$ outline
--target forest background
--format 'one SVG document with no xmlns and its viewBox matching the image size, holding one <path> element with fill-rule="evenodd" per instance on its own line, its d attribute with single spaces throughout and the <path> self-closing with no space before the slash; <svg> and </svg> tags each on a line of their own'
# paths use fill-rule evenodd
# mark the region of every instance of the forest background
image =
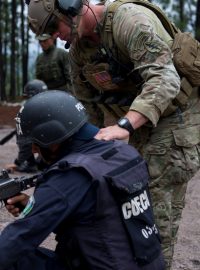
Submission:
<svg viewBox="0 0 200 270">
<path fill-rule="evenodd" d="M 27 15 L 27 6 L 24 0 L 0 0 L 0 101 L 15 101 L 22 95 L 23 87 L 27 82 L 27 81 L 34 78 L 34 60 L 39 52 L 38 43 L 28 26 Z M 188 31 L 192 32 L 196 39 L 200 41 L 200 0 L 151 0 L 160 6 L 166 13 L 171 20 L 183 31 Z"/>
<path fill-rule="evenodd" d="M 27 13 L 28 6 L 25 4 L 25 0 L 0 0 L 0 101 L 4 102 L 8 101 L 13 102 L 20 101 L 22 97 L 23 88 L 26 83 L 30 80 L 35 78 L 35 60 L 38 55 L 42 50 L 38 42 L 35 38 L 35 36 L 29 28 L 28 26 Z M 60 47 L 64 49 L 65 42 L 57 39 L 57 47 Z"/>
</svg>

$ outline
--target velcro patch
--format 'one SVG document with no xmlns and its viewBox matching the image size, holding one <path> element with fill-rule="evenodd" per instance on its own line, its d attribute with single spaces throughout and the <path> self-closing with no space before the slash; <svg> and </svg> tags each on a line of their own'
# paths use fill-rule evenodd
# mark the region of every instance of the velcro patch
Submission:
<svg viewBox="0 0 200 270">
<path fill-rule="evenodd" d="M 29 200 L 26 206 L 22 212 L 19 217 L 20 218 L 18 219 L 23 218 L 30 213 L 34 206 L 35 202 L 34 196 L 32 196 L 34 195 L 30 196 Z"/>
</svg>

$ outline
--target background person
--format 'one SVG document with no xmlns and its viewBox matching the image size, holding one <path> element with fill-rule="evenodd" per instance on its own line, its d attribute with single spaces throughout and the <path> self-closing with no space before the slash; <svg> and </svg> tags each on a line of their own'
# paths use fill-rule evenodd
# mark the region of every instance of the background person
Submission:
<svg viewBox="0 0 200 270">
<path fill-rule="evenodd" d="M 54 38 L 48 34 L 43 34 L 35 37 L 38 40 L 43 51 L 41 54 L 39 54 L 36 60 L 36 67 L 35 65 L 36 71 L 36 78 L 44 81 L 46 84 L 49 90 L 54 89 L 63 90 L 70 89 L 71 87 L 70 74 L 70 70 L 68 56 L 68 52 L 65 50 L 56 47 Z"/>
<path fill-rule="evenodd" d="M 79 269 L 148 270 L 164 270 L 164 262 L 162 257 L 158 231 L 155 225 L 148 188 L 148 181 L 149 177 L 146 164 L 137 151 L 132 147 L 124 142 L 116 141 L 107 142 L 93 139 L 99 129 L 88 123 L 84 107 L 77 99 L 65 92 L 52 90 L 41 93 L 28 100 L 18 114 L 16 118 L 18 135 L 31 142 L 33 151 L 38 153 L 49 166 L 39 178 L 33 195 L 28 201 L 28 196 L 24 194 L 9 199 L 7 208 L 14 216 L 19 216 L 19 210 L 14 204 L 19 202 L 26 207 L 15 222 L 6 227 L 0 236 L 0 260 L 1 270 L 10 269 L 12 264 L 15 270 L 32 269 L 60 269 L 60 266 L 53 263 L 56 254 L 57 261 L 65 265 L 66 269 Z M 50 256 L 49 252 L 37 248 L 50 232 L 55 232 L 57 243 L 55 253 Z"/>
<path fill-rule="evenodd" d="M 38 165 L 40 168 L 40 164 L 39 159 L 37 161 L 36 159 L 32 152 L 32 146 L 30 142 L 26 142 L 25 140 L 21 140 L 19 136 L 17 134 L 16 142 L 17 140 L 18 150 L 18 155 L 16 159 L 14 160 L 14 164 L 10 164 L 6 165 L 6 168 L 13 171 L 14 170 L 21 172 L 32 173 L 37 171 L 38 169 Z M 41 92 L 46 91 L 48 90 L 47 86 L 43 81 L 36 79 L 29 81 L 24 87 L 23 95 L 25 99 L 28 99 L 33 96 Z"/>
<path fill-rule="evenodd" d="M 29 21 L 33 31 L 39 33 L 47 32 L 66 41 L 70 44 L 70 56 L 72 71 L 72 80 L 76 97 L 90 104 L 94 104 L 114 118 L 113 124 L 100 130 L 95 138 L 104 140 L 121 139 L 126 139 L 138 149 L 147 161 L 151 178 L 150 185 L 156 220 L 161 232 L 163 249 L 166 261 L 170 270 L 174 245 L 184 203 L 186 188 L 189 180 L 200 167 L 200 157 L 199 153 L 200 139 L 200 107 L 199 96 L 197 88 L 192 89 L 191 84 L 185 78 L 181 80 L 174 66 L 171 48 L 173 41 L 154 12 L 148 8 L 136 3 L 127 3 L 122 1 L 106 2 L 105 5 L 79 1 L 74 2 L 57 0 L 50 0 L 52 9 L 46 10 L 42 0 L 38 2 L 31 0 L 29 6 Z M 90 110 L 91 116 L 96 115 Z"/>
</svg>

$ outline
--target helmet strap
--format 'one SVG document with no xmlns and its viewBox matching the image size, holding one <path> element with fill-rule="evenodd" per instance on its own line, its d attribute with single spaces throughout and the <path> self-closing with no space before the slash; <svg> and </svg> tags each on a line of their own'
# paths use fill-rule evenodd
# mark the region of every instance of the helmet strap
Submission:
<svg viewBox="0 0 200 270">
<path fill-rule="evenodd" d="M 78 33 L 77 29 L 80 22 L 81 16 L 79 15 L 76 16 L 76 21 L 73 21 L 73 18 L 71 16 L 67 16 L 63 14 L 57 9 L 56 8 L 53 12 L 54 15 L 56 16 L 71 28 L 71 35 L 78 35 Z"/>
<path fill-rule="evenodd" d="M 53 14 L 68 25 L 70 26 L 71 24 L 72 19 L 70 17 L 66 16 L 59 11 L 60 10 L 56 9 L 53 11 Z"/>
</svg>

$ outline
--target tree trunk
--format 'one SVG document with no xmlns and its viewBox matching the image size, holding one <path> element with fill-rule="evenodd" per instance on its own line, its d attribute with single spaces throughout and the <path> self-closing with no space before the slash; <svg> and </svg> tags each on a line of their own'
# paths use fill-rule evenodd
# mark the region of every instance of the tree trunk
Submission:
<svg viewBox="0 0 200 270">
<path fill-rule="evenodd" d="M 3 95 L 2 81 L 3 79 L 3 69 L 2 71 L 3 64 L 3 60 L 2 45 L 2 22 L 0 22 L 0 92 L 1 96 L 0 98 L 2 101 Z M 0 0 L 0 16 L 1 18 L 2 10 L 2 3 Z"/>
<path fill-rule="evenodd" d="M 4 29 L 2 21 L 0 21 L 0 100 L 3 101 L 6 99 L 5 84 L 4 67 L 4 60 L 3 49 L 3 45 Z M 2 3 L 2 1 L 0 1 L 0 17 L 2 18 L 3 11 L 4 7 Z"/>
<path fill-rule="evenodd" d="M 12 12 L 11 29 L 11 53 L 10 70 L 10 85 L 11 87 L 10 92 L 10 96 L 12 100 L 15 98 L 16 94 L 16 78 L 15 74 L 16 68 L 16 33 L 15 28 L 16 30 L 16 0 L 12 0 Z"/>
<path fill-rule="evenodd" d="M 22 55 L 22 87 L 23 88 L 27 82 L 28 78 L 27 58 L 27 49 L 26 44 L 25 35 L 27 28 L 27 26 L 25 30 L 24 13 L 24 0 L 20 0 L 21 7 L 21 11 L 20 15 L 21 19 L 21 37 Z"/>
<path fill-rule="evenodd" d="M 8 21 L 9 15 L 9 6 L 7 1 L 5 1 L 4 7 L 5 15 L 5 19 L 4 36 L 4 47 L 3 54 L 4 62 L 3 60 L 4 65 L 3 67 L 4 81 L 5 97 L 7 100 L 6 86 L 7 78 L 8 62 L 7 58 L 8 52 L 7 54 L 8 48 L 8 40 L 7 35 L 8 37 L 7 33 L 9 33 L 8 28 L 9 30 L 9 19 Z"/>
</svg>

